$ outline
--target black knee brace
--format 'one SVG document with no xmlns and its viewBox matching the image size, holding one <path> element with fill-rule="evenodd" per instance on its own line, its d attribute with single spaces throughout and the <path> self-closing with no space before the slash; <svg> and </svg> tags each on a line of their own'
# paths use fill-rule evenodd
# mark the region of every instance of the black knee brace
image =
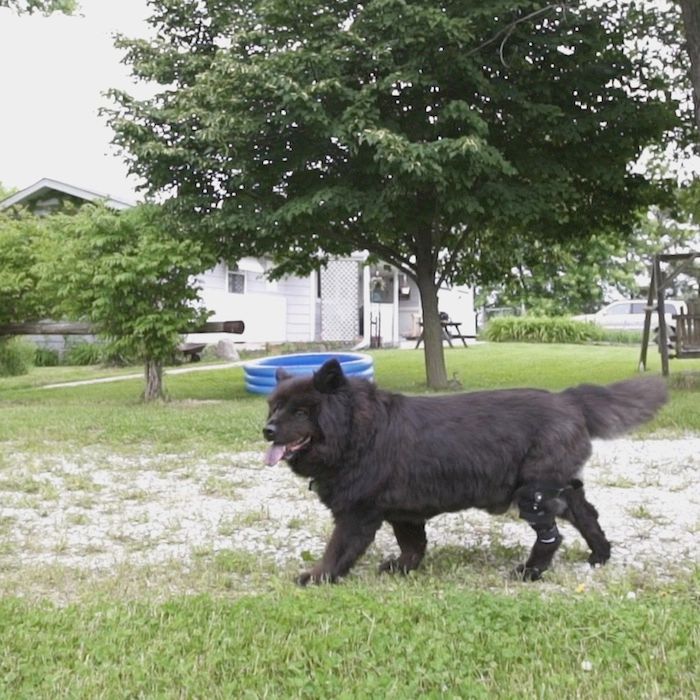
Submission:
<svg viewBox="0 0 700 700">
<path fill-rule="evenodd" d="M 561 540 L 561 536 L 553 517 L 549 523 L 537 523 L 539 524 L 530 523 L 531 526 L 537 534 L 537 542 L 543 544 L 553 544 L 557 543 Z"/>
<path fill-rule="evenodd" d="M 538 540 L 543 544 L 552 544 L 560 540 L 560 535 L 554 518 L 565 510 L 566 504 L 559 497 L 564 489 L 556 485 L 543 483 L 539 484 L 535 483 L 522 487 L 517 493 L 517 501 L 520 517 L 526 520 L 531 527 L 536 531 Z"/>
</svg>

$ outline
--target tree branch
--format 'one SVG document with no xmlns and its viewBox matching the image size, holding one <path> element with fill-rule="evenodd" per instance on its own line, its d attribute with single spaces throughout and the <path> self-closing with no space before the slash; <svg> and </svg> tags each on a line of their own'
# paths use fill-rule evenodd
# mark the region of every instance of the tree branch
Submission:
<svg viewBox="0 0 700 700">
<path fill-rule="evenodd" d="M 541 8 L 511 22 L 481 44 L 465 54 L 467 56 L 473 55 L 503 36 L 499 49 L 499 55 L 503 66 L 507 65 L 503 57 L 503 51 L 506 43 L 518 25 L 534 18 L 545 14 L 557 8 L 567 8 L 567 3 L 554 3 Z"/>
<path fill-rule="evenodd" d="M 469 227 L 465 225 L 454 246 L 452 246 L 452 251 L 453 251 L 438 280 L 438 287 L 440 287 L 452 276 L 457 264 L 458 254 L 470 232 Z"/>
</svg>

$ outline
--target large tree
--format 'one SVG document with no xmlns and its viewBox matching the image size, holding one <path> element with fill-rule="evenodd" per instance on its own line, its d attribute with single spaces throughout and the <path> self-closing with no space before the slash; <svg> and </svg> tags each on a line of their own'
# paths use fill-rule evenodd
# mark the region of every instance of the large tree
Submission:
<svg viewBox="0 0 700 700">
<path fill-rule="evenodd" d="M 363 249 L 401 269 L 415 280 L 420 290 L 424 325 L 427 380 L 430 387 L 444 387 L 446 377 L 436 293 L 441 283 L 498 281 L 512 266 L 507 254 L 512 240 L 525 236 L 547 243 L 589 236 L 603 230 L 630 231 L 636 209 L 654 199 L 654 187 L 627 167 L 643 149 L 675 124 L 674 104 L 663 81 L 664 66 L 629 48 L 631 36 L 644 34 L 659 19 L 654 14 L 612 2 L 558 5 L 504 0 L 384 0 L 315 2 L 275 0 L 228 3 L 211 0 L 154 0 L 151 22 L 158 31 L 153 41 L 119 39 L 136 77 L 164 86 L 154 98 L 140 101 L 117 91 L 110 121 L 135 173 L 143 177 L 152 193 L 174 195 L 168 205 L 206 239 L 216 254 L 230 258 L 246 254 L 273 255 L 278 273 L 308 271 L 326 257 Z"/>
</svg>

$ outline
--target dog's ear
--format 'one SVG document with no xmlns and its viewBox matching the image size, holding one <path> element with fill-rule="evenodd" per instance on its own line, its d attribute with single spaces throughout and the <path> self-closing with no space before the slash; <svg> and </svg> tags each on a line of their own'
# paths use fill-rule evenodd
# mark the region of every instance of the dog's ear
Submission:
<svg viewBox="0 0 700 700">
<path fill-rule="evenodd" d="M 341 366 L 337 359 L 333 358 L 326 361 L 318 371 L 314 373 L 313 382 L 315 388 L 322 393 L 332 393 L 338 389 L 347 382 Z"/>
<path fill-rule="evenodd" d="M 286 371 L 283 367 L 279 367 L 276 371 L 275 375 L 277 383 L 279 383 L 285 380 L 292 378 L 293 375 Z"/>
</svg>

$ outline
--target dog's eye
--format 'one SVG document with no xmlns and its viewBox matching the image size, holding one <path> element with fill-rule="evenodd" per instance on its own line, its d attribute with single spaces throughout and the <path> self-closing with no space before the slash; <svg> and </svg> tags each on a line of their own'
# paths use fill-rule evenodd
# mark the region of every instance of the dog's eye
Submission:
<svg viewBox="0 0 700 700">
<path fill-rule="evenodd" d="M 295 415 L 299 417 L 307 417 L 308 415 L 308 410 L 304 408 L 297 408 L 295 412 Z"/>
</svg>

